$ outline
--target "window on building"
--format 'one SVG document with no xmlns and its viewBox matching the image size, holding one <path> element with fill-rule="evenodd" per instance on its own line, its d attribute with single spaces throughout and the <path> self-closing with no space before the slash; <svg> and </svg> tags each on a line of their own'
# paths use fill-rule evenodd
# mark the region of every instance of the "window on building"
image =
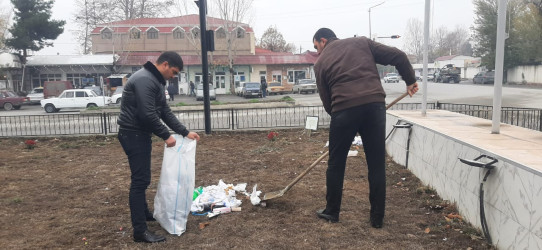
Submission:
<svg viewBox="0 0 542 250">
<path fill-rule="evenodd" d="M 177 28 L 173 30 L 173 39 L 184 39 L 185 33 L 184 35 L 184 30 L 181 29 L 181 28 Z"/>
<path fill-rule="evenodd" d="M 192 35 L 194 39 L 199 39 L 200 37 L 200 28 L 198 27 L 194 27 L 191 31 Z"/>
<path fill-rule="evenodd" d="M 33 84 L 37 82 L 39 82 L 41 87 L 42 86 L 45 81 L 61 81 L 62 75 L 60 74 L 41 74 L 37 75 L 37 74 L 32 76 L 33 80 Z"/>
<path fill-rule="evenodd" d="M 244 28 L 238 27 L 234 30 L 236 37 L 237 38 L 244 38 L 245 36 L 245 30 L 243 29 Z"/>
<path fill-rule="evenodd" d="M 288 83 L 295 83 L 300 79 L 306 79 L 306 71 L 302 70 L 289 70 L 288 73 Z"/>
<path fill-rule="evenodd" d="M 282 77 L 281 72 L 273 72 L 272 75 L 272 81 L 275 82 L 282 82 Z"/>
<path fill-rule="evenodd" d="M 222 27 L 218 28 L 215 32 L 216 36 L 215 34 L 216 38 L 221 39 L 225 39 L 226 37 L 226 32 L 224 28 Z"/>
<path fill-rule="evenodd" d="M 102 39 L 107 40 L 113 39 L 112 38 L 112 31 L 108 28 L 102 30 L 101 35 Z"/>
<path fill-rule="evenodd" d="M 153 27 L 151 28 L 147 31 L 147 39 L 158 39 L 159 33 L 157 29 Z"/>
<path fill-rule="evenodd" d="M 134 27 L 134 29 L 133 27 L 130 31 L 130 39 L 140 39 L 140 35 L 141 31 L 138 29 Z"/>
</svg>

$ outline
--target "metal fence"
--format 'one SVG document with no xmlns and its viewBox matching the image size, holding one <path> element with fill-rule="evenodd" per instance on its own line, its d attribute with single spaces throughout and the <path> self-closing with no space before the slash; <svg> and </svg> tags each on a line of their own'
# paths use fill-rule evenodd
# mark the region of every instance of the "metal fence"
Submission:
<svg viewBox="0 0 542 250">
<path fill-rule="evenodd" d="M 16 116 L 5 116 L 0 117 L 0 137 L 27 136 L 43 136 L 66 135 L 95 134 L 103 134 L 105 135 L 118 132 L 118 127 L 117 123 L 119 112 L 103 112 L 105 113 L 81 114 L 28 115 Z M 211 130 L 225 130 L 271 128 L 281 128 L 304 127 L 306 116 L 319 116 L 318 127 L 329 126 L 330 117 L 321 106 L 302 106 L 298 107 L 260 108 L 228 109 L 215 109 L 210 111 L 211 119 Z M 175 116 L 190 130 L 200 131 L 205 129 L 204 110 L 190 110 L 188 111 L 174 111 Z"/>
<path fill-rule="evenodd" d="M 105 135 L 119 132 L 117 123 L 118 113 L 103 113 L 81 114 L 28 115 L 18 116 L 0 116 L 0 137 L 29 136 L 78 135 L 83 134 L 101 134 Z M 232 130 L 249 129 L 305 127 L 306 116 L 318 116 L 318 127 L 329 127 L 330 117 L 321 106 L 299 106 L 297 107 L 260 108 L 224 109 L 211 109 L 211 130 Z M 542 109 L 502 107 L 501 122 L 535 130 L 542 131 Z M 492 119 L 492 106 L 462 104 L 442 103 L 427 103 L 427 109 L 441 109 L 487 119 Z M 200 131 L 205 129 L 204 110 L 191 110 L 189 111 L 173 111 L 178 119 L 191 130 Z M 390 108 L 394 110 L 421 110 L 421 103 L 400 103 Z"/>
</svg>

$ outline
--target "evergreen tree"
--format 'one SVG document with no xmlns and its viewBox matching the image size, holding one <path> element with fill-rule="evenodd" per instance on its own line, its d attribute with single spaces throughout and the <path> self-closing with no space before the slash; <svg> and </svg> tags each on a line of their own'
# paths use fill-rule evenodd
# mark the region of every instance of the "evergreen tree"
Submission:
<svg viewBox="0 0 542 250">
<path fill-rule="evenodd" d="M 13 27 L 9 29 L 11 37 L 6 40 L 6 45 L 11 48 L 17 50 L 22 50 L 23 54 L 23 59 L 25 60 L 27 56 L 27 50 L 38 51 L 42 49 L 46 46 L 52 46 L 52 42 L 48 41 L 56 39 L 64 30 L 65 21 L 61 20 L 51 20 L 51 11 L 54 1 L 52 0 L 11 0 L 14 7 L 15 15 Z"/>
</svg>

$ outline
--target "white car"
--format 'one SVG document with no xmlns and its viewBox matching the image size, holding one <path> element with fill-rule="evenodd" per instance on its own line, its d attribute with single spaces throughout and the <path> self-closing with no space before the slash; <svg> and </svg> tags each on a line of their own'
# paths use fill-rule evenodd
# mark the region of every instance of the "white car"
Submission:
<svg viewBox="0 0 542 250">
<path fill-rule="evenodd" d="M 115 91 L 111 97 L 111 102 L 116 104 L 120 104 L 122 99 L 123 88 L 124 87 L 120 86 L 116 88 Z"/>
<path fill-rule="evenodd" d="M 63 91 L 61 95 L 58 97 L 41 100 L 41 107 L 48 113 L 58 112 L 59 110 L 64 108 L 75 109 L 95 107 L 103 107 L 111 103 L 111 97 L 99 96 L 91 89 L 69 89 Z"/>
<path fill-rule="evenodd" d="M 398 84 L 399 80 L 399 77 L 397 73 L 388 73 L 384 78 L 384 82 L 386 83 L 393 82 L 397 82 Z"/>
<path fill-rule="evenodd" d="M 235 92 L 237 96 L 241 96 L 243 92 L 243 88 L 245 84 L 245 82 L 239 82 L 236 87 L 235 90 Z"/>
<path fill-rule="evenodd" d="M 315 93 L 317 92 L 317 88 L 316 81 L 312 79 L 301 79 L 295 83 L 293 87 L 293 93 L 297 93 L 300 94 L 304 92 L 309 93 Z"/>
<path fill-rule="evenodd" d="M 203 91 L 203 84 L 199 84 L 196 89 L 196 100 L 198 101 L 203 100 L 204 96 Z M 209 99 L 212 100 L 216 100 L 216 93 L 213 85 L 211 84 L 209 84 Z"/>
<path fill-rule="evenodd" d="M 40 101 L 44 99 L 43 87 L 37 87 L 32 90 L 31 93 L 26 96 L 31 104 L 40 104 Z"/>
</svg>

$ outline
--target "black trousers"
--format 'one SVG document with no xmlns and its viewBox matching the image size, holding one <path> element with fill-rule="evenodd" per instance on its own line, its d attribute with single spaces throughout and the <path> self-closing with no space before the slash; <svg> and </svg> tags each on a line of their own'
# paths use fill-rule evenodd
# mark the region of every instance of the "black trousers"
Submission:
<svg viewBox="0 0 542 250">
<path fill-rule="evenodd" d="M 151 134 L 143 132 L 134 131 L 130 131 L 119 129 L 118 138 L 128 158 L 131 172 L 131 183 L 129 193 L 129 203 L 131 214 L 131 218 L 134 234 L 140 234 L 147 230 L 146 218 L 153 215 L 149 211 L 146 199 L 146 190 L 150 183 L 151 177 L 151 155 L 152 147 Z"/>
<path fill-rule="evenodd" d="M 326 178 L 327 192 L 326 196 L 327 204 L 325 213 L 339 216 L 342 198 L 342 194 L 346 161 L 348 152 L 357 133 L 362 137 L 363 146 L 366 156 L 368 168 L 368 178 L 370 190 L 369 197 L 371 208 L 371 216 L 383 217 L 385 212 L 386 183 L 385 168 L 385 134 L 386 112 L 384 103 L 371 103 L 332 113 L 331 118 L 329 141 L 329 155 L 328 168 L 326 174 Z"/>
</svg>

